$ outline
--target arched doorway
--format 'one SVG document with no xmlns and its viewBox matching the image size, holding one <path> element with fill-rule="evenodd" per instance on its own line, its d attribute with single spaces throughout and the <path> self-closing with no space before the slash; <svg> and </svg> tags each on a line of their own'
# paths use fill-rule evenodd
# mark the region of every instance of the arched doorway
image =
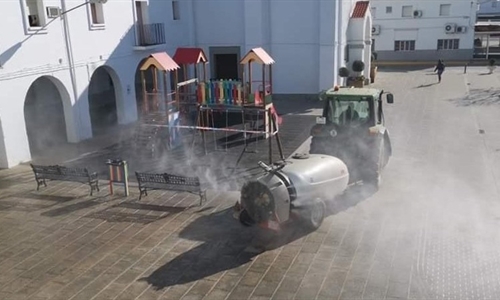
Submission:
<svg viewBox="0 0 500 300">
<path fill-rule="evenodd" d="M 89 110 L 91 121 L 93 136 L 104 134 L 118 123 L 116 100 L 115 83 L 108 70 L 107 67 L 99 67 L 94 72 L 91 78 L 88 91 L 89 103 Z"/>
<path fill-rule="evenodd" d="M 32 158 L 39 157 L 44 157 L 50 154 L 50 150 L 58 148 L 67 143 L 66 124 L 62 96 L 55 83 L 53 78 L 47 76 L 43 76 L 34 81 L 28 90 L 25 100 L 24 107 L 24 114 L 27 134 Z"/>
</svg>

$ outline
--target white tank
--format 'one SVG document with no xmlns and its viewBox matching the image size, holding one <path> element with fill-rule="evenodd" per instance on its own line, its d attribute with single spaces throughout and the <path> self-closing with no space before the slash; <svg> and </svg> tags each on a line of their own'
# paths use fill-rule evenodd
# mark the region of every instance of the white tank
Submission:
<svg viewBox="0 0 500 300">
<path fill-rule="evenodd" d="M 287 164 L 281 170 L 290 180 L 292 185 L 295 189 L 297 199 L 292 202 L 298 207 L 301 203 L 316 199 L 331 200 L 336 196 L 341 194 L 346 190 L 349 179 L 349 175 L 347 167 L 343 161 L 335 157 L 321 154 L 310 154 L 306 155 L 296 155 L 287 160 Z"/>
</svg>

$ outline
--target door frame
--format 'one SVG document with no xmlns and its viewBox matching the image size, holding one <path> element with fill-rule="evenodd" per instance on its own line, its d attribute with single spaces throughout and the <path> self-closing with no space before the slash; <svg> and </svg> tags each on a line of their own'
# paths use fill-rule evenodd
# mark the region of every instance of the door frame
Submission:
<svg viewBox="0 0 500 300">
<path fill-rule="evenodd" d="M 219 54 L 236 54 L 237 58 L 237 62 L 238 66 L 237 65 L 238 73 L 238 77 L 240 77 L 242 72 L 242 67 L 239 63 L 241 59 L 241 47 L 239 46 L 229 46 L 225 47 L 209 47 L 209 51 L 210 61 L 215 62 L 208 65 L 210 65 L 210 78 L 215 78 L 216 68 L 216 61 L 215 56 Z"/>
</svg>

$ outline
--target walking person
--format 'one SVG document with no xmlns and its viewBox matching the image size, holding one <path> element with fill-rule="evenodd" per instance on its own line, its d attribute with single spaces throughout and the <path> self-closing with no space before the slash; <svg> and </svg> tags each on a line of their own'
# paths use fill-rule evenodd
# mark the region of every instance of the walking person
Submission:
<svg viewBox="0 0 500 300">
<path fill-rule="evenodd" d="M 440 83 L 441 82 L 442 74 L 443 73 L 445 69 L 445 65 L 443 61 L 440 59 L 439 59 L 437 64 L 434 70 L 435 73 L 437 70 L 438 79 L 438 83 Z"/>
</svg>

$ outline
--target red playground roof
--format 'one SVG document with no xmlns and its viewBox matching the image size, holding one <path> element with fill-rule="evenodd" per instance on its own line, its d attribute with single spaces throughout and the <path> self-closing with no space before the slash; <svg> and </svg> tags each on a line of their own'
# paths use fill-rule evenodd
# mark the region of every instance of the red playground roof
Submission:
<svg viewBox="0 0 500 300">
<path fill-rule="evenodd" d="M 369 1 L 357 1 L 353 12 L 351 18 L 364 18 L 366 14 L 367 10 L 369 6 Z"/>
<path fill-rule="evenodd" d="M 177 48 L 177 49 L 173 57 L 174 61 L 179 65 L 184 64 L 197 64 L 201 62 L 205 63 L 208 61 L 204 52 L 201 48 Z"/>
</svg>

